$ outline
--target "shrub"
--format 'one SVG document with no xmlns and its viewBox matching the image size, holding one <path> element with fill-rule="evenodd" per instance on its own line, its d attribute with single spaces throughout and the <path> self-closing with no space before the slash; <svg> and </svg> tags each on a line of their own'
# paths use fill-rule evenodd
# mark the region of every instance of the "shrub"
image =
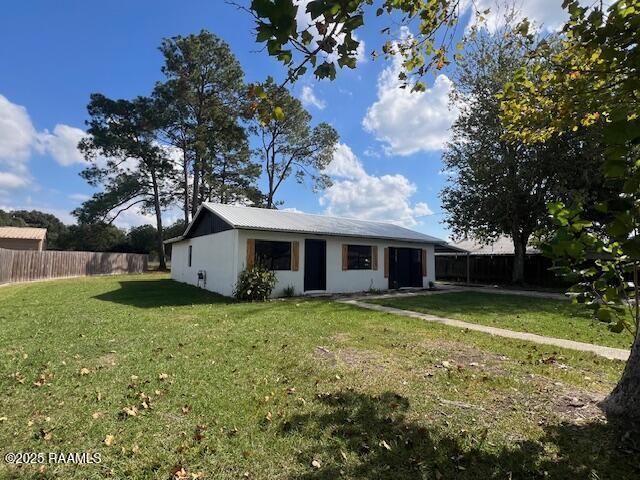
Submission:
<svg viewBox="0 0 640 480">
<path fill-rule="evenodd" d="M 245 301 L 263 301 L 269 298 L 276 283 L 276 276 L 274 272 L 259 266 L 255 266 L 251 268 L 243 270 L 240 274 L 234 291 L 234 295 L 237 299 Z"/>
<path fill-rule="evenodd" d="M 289 285 L 283 289 L 283 296 L 286 297 L 294 297 L 295 295 L 295 288 L 293 285 Z"/>
</svg>

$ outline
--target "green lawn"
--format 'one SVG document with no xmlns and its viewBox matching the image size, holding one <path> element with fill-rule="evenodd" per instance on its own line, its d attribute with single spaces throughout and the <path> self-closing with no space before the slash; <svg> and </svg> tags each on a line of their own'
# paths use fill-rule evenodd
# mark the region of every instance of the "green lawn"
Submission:
<svg viewBox="0 0 640 480">
<path fill-rule="evenodd" d="M 455 292 L 430 295 L 373 300 L 369 302 L 397 308 L 432 314 L 438 316 L 519 331 L 607 346 L 622 348 L 629 348 L 632 342 L 632 338 L 628 331 L 619 334 L 611 332 L 606 324 L 595 320 L 592 312 L 581 305 L 573 304 L 567 300 L 542 299 L 517 295 L 474 292 Z"/>
<path fill-rule="evenodd" d="M 504 339 L 321 300 L 294 299 L 257 304 L 239 304 L 157 275 L 66 280 L 0 288 L 0 444 L 4 452 L 100 452 L 103 463 L 86 465 L 0 465 L 0 478 L 125 479 L 205 478 L 214 479 L 408 479 L 637 478 L 638 459 L 618 440 L 626 430 L 604 422 L 594 402 L 611 390 L 624 365 L 590 355 Z"/>
</svg>

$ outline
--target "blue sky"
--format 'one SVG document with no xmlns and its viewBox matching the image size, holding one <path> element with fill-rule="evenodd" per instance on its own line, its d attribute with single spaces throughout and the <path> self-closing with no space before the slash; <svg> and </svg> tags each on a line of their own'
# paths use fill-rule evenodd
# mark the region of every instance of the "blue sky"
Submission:
<svg viewBox="0 0 640 480">
<path fill-rule="evenodd" d="M 68 223 L 74 221 L 69 212 L 94 192 L 78 174 L 84 166 L 74 146 L 86 119 L 86 106 L 90 93 L 99 92 L 111 97 L 126 98 L 149 93 L 156 81 L 163 79 L 160 70 L 162 60 L 158 47 L 162 38 L 207 29 L 226 40 L 244 68 L 247 82 L 263 80 L 269 75 L 282 79 L 285 68 L 267 56 L 254 41 L 252 18 L 221 0 L 168 1 L 164 0 L 114 0 L 106 2 L 32 0 L 5 4 L 0 23 L 0 209 L 37 209 L 52 212 Z M 339 132 L 342 141 L 330 170 L 335 185 L 328 191 L 314 195 L 308 185 L 299 185 L 291 178 L 277 195 L 286 207 L 314 213 L 326 213 L 398 222 L 415 229 L 446 238 L 438 194 L 447 178 L 441 174 L 441 147 L 448 135 L 448 127 L 456 114 L 447 108 L 450 71 L 431 82 L 429 90 L 421 97 L 397 89 L 394 63 L 368 58 L 372 49 L 379 48 L 379 20 L 370 14 L 371 23 L 357 36 L 364 41 L 366 52 L 356 70 L 340 70 L 337 81 L 317 81 L 309 77 L 296 82 L 291 91 L 304 101 L 315 122 L 329 121 Z M 541 0 L 528 5 L 528 15 L 546 22 L 551 4 L 558 17 L 560 0 Z M 118 221 L 124 228 L 149 221 L 142 214 L 132 212 Z M 180 216 L 174 210 L 165 215 L 169 221 Z"/>
</svg>

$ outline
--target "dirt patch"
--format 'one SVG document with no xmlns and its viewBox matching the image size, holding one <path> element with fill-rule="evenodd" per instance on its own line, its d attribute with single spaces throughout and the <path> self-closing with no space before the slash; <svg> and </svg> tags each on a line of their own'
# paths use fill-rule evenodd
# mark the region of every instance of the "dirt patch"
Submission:
<svg viewBox="0 0 640 480">
<path fill-rule="evenodd" d="M 117 356 L 114 352 L 110 352 L 104 355 L 103 355 L 97 359 L 96 363 L 99 369 L 100 368 L 108 368 L 112 367 L 116 365 L 117 357 Z"/>
<path fill-rule="evenodd" d="M 337 343 L 341 343 L 349 341 L 351 337 L 349 334 L 345 333 L 337 333 L 331 336 L 331 340 L 332 340 Z"/>
<path fill-rule="evenodd" d="M 333 366 L 340 364 L 346 365 L 351 368 L 372 371 L 380 371 L 384 370 L 384 361 L 381 355 L 375 352 L 366 350 L 351 348 L 342 349 L 333 351 L 323 346 L 319 346 L 314 349 L 314 356 Z"/>
<path fill-rule="evenodd" d="M 477 348 L 461 342 L 450 341 L 434 340 L 415 345 L 414 348 L 420 350 L 427 350 L 432 356 L 436 358 L 436 366 L 440 366 L 442 361 L 454 368 L 467 368 L 497 376 L 507 375 L 507 372 L 503 365 L 509 359 L 505 356 L 493 353 L 488 353 Z"/>
<path fill-rule="evenodd" d="M 331 351 L 326 347 L 321 346 L 317 346 L 314 350 L 314 356 L 328 363 L 334 367 L 337 363 L 337 358 L 335 353 Z"/>
<path fill-rule="evenodd" d="M 569 419 L 577 423 L 581 421 L 591 421 L 597 418 L 605 419 L 604 415 L 598 404 L 604 399 L 604 395 L 596 394 L 578 390 L 569 390 L 560 395 L 552 397 L 550 406 L 552 411 L 564 419 Z"/>
</svg>

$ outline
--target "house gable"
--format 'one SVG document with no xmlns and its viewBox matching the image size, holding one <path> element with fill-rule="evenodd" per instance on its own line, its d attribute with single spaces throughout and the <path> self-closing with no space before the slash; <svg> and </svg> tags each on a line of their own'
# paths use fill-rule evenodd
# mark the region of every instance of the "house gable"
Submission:
<svg viewBox="0 0 640 480">
<path fill-rule="evenodd" d="M 193 222 L 193 223 L 189 229 L 187 235 L 183 238 L 190 238 L 202 236 L 221 232 L 233 229 L 234 228 L 217 215 L 207 209 L 202 209 Z"/>
</svg>

